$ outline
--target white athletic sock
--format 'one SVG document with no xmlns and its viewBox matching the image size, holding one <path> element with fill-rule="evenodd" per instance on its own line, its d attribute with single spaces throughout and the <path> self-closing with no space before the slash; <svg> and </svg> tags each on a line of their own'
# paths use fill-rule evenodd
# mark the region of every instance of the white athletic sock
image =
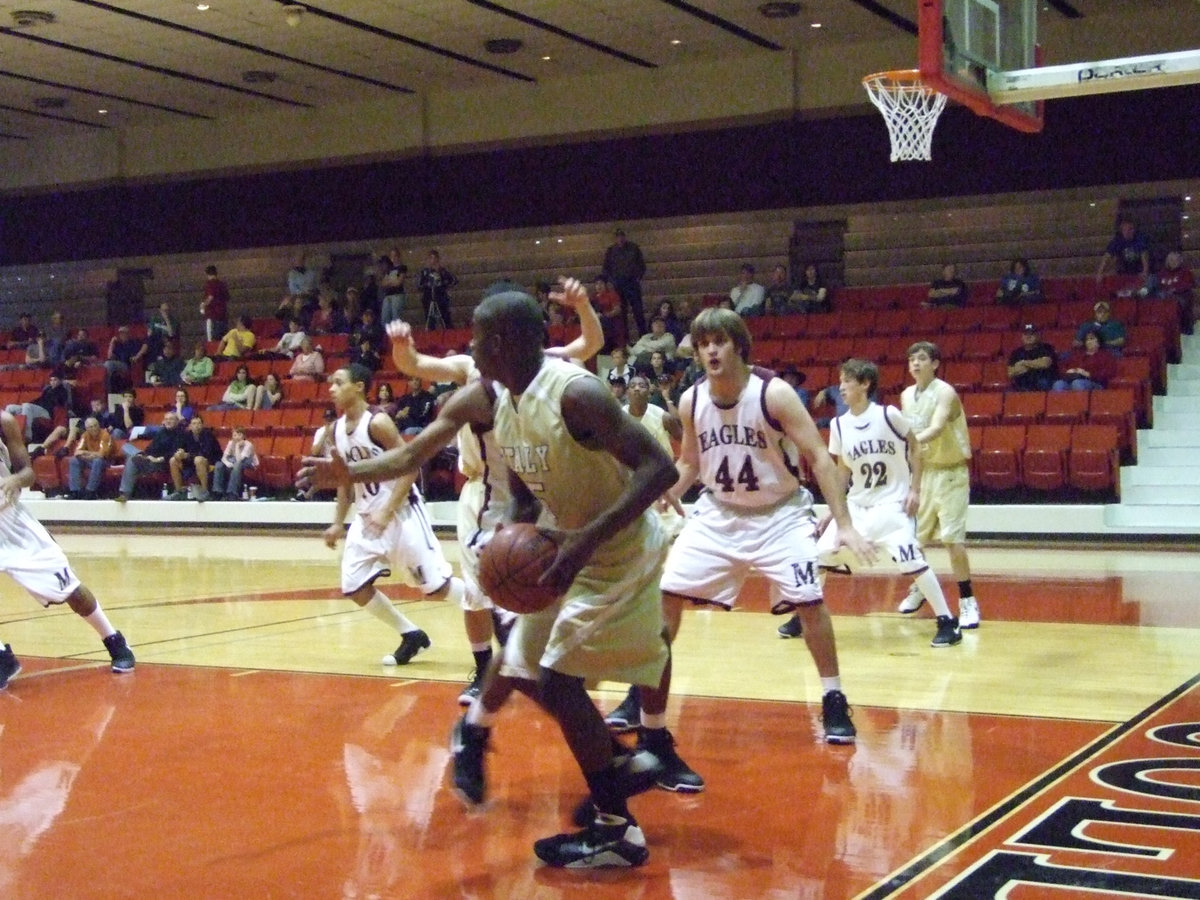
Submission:
<svg viewBox="0 0 1200 900">
<path fill-rule="evenodd" d="M 380 591 L 376 589 L 370 601 L 365 605 L 364 609 L 381 621 L 393 627 L 400 635 L 417 630 L 417 626 L 401 613 L 390 600 Z"/>
<path fill-rule="evenodd" d="M 492 648 L 492 644 L 490 640 L 486 642 L 476 643 L 470 643 L 470 648 L 472 653 L 480 653 L 488 651 Z"/>
<path fill-rule="evenodd" d="M 640 723 L 644 729 L 665 729 L 667 726 L 667 717 L 666 712 L 654 715 L 648 714 L 643 709 L 640 713 Z"/>
<path fill-rule="evenodd" d="M 832 677 L 821 677 L 820 679 L 823 693 L 827 693 L 831 691 L 841 691 L 841 683 L 840 676 L 834 676 Z"/>
<path fill-rule="evenodd" d="M 936 576 L 931 569 L 927 569 L 914 579 L 915 583 L 922 594 L 930 604 L 937 616 L 952 616 L 943 592 Z"/>
<path fill-rule="evenodd" d="M 115 633 L 116 629 L 110 623 L 102 609 L 97 605 L 96 609 L 89 615 L 85 617 L 85 621 L 95 629 L 102 639 L 110 636 Z"/>
</svg>

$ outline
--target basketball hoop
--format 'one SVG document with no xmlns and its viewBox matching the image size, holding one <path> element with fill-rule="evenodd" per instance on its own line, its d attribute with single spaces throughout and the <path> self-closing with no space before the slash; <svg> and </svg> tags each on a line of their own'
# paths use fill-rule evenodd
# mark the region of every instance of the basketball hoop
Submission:
<svg viewBox="0 0 1200 900">
<path fill-rule="evenodd" d="M 938 118 L 946 104 L 947 96 L 929 88 L 923 83 L 918 70 L 896 70 L 876 73 L 863 77 L 862 82 L 872 102 L 883 115 L 891 142 L 891 161 L 930 160 L 932 134 Z"/>
</svg>

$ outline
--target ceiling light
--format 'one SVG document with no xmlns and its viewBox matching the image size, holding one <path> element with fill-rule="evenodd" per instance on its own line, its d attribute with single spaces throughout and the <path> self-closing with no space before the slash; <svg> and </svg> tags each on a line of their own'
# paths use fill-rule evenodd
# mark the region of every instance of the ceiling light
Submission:
<svg viewBox="0 0 1200 900">
<path fill-rule="evenodd" d="M 813 29 L 819 29 L 823 27 L 821 22 L 812 22 L 809 26 Z"/>
<path fill-rule="evenodd" d="M 676 46 L 683 44 L 681 43 L 683 42 L 679 39 L 672 39 L 670 42 L 671 45 Z"/>
<path fill-rule="evenodd" d="M 782 19 L 795 17 L 803 10 L 799 2 L 784 2 L 784 0 L 773 0 L 758 5 L 758 12 L 764 17 L 770 19 Z"/>
<path fill-rule="evenodd" d="M 197 10 L 202 12 L 210 10 L 210 5 L 206 3 L 197 3 L 196 6 Z"/>
<path fill-rule="evenodd" d="M 544 61 L 551 61 L 553 58 L 549 55 L 545 55 L 540 58 Z"/>
<path fill-rule="evenodd" d="M 107 110 L 102 108 L 97 111 L 99 115 L 107 115 L 109 112 L 108 108 Z"/>
</svg>

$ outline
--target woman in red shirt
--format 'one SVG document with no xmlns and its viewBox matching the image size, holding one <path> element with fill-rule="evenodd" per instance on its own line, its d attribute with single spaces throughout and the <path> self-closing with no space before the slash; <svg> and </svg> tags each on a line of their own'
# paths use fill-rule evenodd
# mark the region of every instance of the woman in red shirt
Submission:
<svg viewBox="0 0 1200 900">
<path fill-rule="evenodd" d="M 1060 364 L 1060 377 L 1051 388 L 1056 391 L 1103 389 L 1117 373 L 1117 360 L 1111 353 L 1102 348 L 1098 331 L 1090 330 L 1085 334 L 1083 347 L 1072 350 Z"/>
</svg>

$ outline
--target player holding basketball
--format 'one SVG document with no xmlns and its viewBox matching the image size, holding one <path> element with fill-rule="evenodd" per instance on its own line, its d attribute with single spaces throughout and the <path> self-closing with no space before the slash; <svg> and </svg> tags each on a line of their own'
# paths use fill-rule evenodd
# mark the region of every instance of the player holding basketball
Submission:
<svg viewBox="0 0 1200 900">
<path fill-rule="evenodd" d="M 648 857 L 643 834 L 627 808 L 626 798 L 648 784 L 627 762 L 619 763 L 602 717 L 586 693 L 586 680 L 606 679 L 644 685 L 658 684 L 669 661 L 658 585 L 666 539 L 650 507 L 676 480 L 670 457 L 647 432 L 623 412 L 601 380 L 581 368 L 544 357 L 539 344 L 544 328 L 540 309 L 531 296 L 514 292 L 489 296 L 475 309 L 472 353 L 482 375 L 496 382 L 495 433 L 509 467 L 515 521 L 535 521 L 543 504 L 561 528 L 551 533 L 560 550 L 542 580 L 563 592 L 563 599 L 540 613 L 519 616 L 504 651 L 504 669 L 537 678 L 541 703 L 556 719 L 587 782 L 596 811 L 593 821 L 581 831 L 536 841 L 537 856 L 552 867 L 640 866 Z"/>
<path fill-rule="evenodd" d="M 814 424 L 792 387 L 769 371 L 749 366 L 751 339 L 743 319 L 731 310 L 709 307 L 694 318 L 689 334 L 705 376 L 685 392 L 678 405 L 684 436 L 672 495 L 678 500 L 698 479 L 704 488 L 670 552 L 661 583 L 668 626 L 672 639 L 678 631 L 684 601 L 731 608 L 749 572 L 758 571 L 772 583 L 773 613 L 799 612 L 805 639 L 822 680 L 824 738 L 831 743 L 853 743 L 856 733 L 841 685 L 834 632 L 817 573 L 816 529 L 811 494 L 802 486 L 794 453 L 798 450 L 807 461 L 839 527 L 838 544 L 868 563 L 875 557 L 874 547 L 855 530 L 847 509 L 843 486 Z M 669 669 L 658 690 L 669 688 Z"/>
<path fill-rule="evenodd" d="M 870 399 L 878 384 L 878 369 L 872 362 L 852 358 L 841 365 L 840 390 L 849 410 L 835 419 L 830 427 L 829 452 L 838 462 L 842 481 L 848 485 L 848 506 L 852 521 L 860 534 L 886 549 L 902 573 L 911 577 L 935 610 L 937 630 L 931 646 L 948 647 L 962 642 L 957 622 L 951 615 L 939 583 L 922 554 L 912 517 L 918 509 L 921 466 L 919 447 L 910 423 L 896 407 L 879 405 Z M 818 555 L 823 567 L 833 568 L 854 563 L 838 551 L 839 528 L 836 522 L 829 524 L 818 540 Z"/>
<path fill-rule="evenodd" d="M 961 629 L 976 629 L 980 623 L 979 608 L 972 589 L 969 559 L 965 545 L 967 512 L 969 501 L 969 462 L 971 450 L 966 421 L 961 402 L 954 388 L 936 376 L 941 353 L 935 343 L 922 341 L 908 347 L 908 369 L 915 382 L 901 393 L 901 409 L 912 424 L 921 452 L 920 504 L 917 513 L 917 537 L 924 546 L 939 539 L 946 547 L 960 596 L 958 621 Z M 901 613 L 916 613 L 926 598 L 915 584 L 898 608 Z"/>
<path fill-rule="evenodd" d="M 435 536 L 413 474 L 394 481 L 383 479 L 352 486 L 339 485 L 333 521 L 322 536 L 331 549 L 345 532 L 346 543 L 341 563 L 341 588 L 345 596 L 396 630 L 402 639 L 398 648 L 384 660 L 385 664 L 405 665 L 431 644 L 429 637 L 394 606 L 374 584 L 377 579 L 391 574 L 391 566 L 397 567 L 427 598 L 460 600 L 464 590 L 462 582 L 454 576 Z M 401 439 L 394 422 L 385 412 L 370 413 L 366 399 L 371 379 L 370 370 L 353 363 L 334 372 L 329 381 L 330 396 L 340 416 L 334 426 L 334 441 L 338 456 L 349 461 L 370 459 L 400 445 Z M 351 505 L 351 489 L 357 512 L 347 532 L 342 525 Z"/>
<path fill-rule="evenodd" d="M 111 659 L 111 670 L 116 673 L 131 672 L 135 667 L 135 658 L 122 634 L 113 628 L 92 592 L 80 582 L 61 549 L 44 528 L 19 502 L 21 490 L 34 484 L 34 475 L 20 426 L 9 412 L 0 411 L 0 535 L 0 568 L 45 607 L 65 603 L 97 631 Z M 0 690 L 22 669 L 9 644 L 0 645 Z"/>
<path fill-rule="evenodd" d="M 461 705 L 468 706 L 479 695 L 492 655 L 493 605 L 477 586 L 477 560 L 508 502 L 507 474 L 501 465 L 498 477 L 491 477 L 499 454 L 491 442 L 491 410 L 487 409 L 486 426 L 476 422 L 469 403 L 455 417 L 460 470 L 467 478 L 457 503 L 457 536 L 460 549 L 460 566 L 466 589 L 462 601 L 465 628 L 476 668 L 471 681 L 458 698 Z M 392 342 L 392 357 L 400 373 L 432 382 L 466 385 L 480 378 L 473 360 L 468 353 L 437 357 L 417 352 L 409 324 L 396 319 L 386 327 Z M 576 311 L 580 318 L 581 334 L 562 348 L 549 348 L 545 353 L 567 359 L 588 360 L 604 345 L 602 326 L 582 284 L 577 279 L 560 279 L 559 289 L 551 294 L 551 299 Z M 444 438 L 447 419 L 440 417 L 438 433 L 422 446 L 431 446 Z M 443 448 L 442 442 L 432 452 Z"/>
</svg>

